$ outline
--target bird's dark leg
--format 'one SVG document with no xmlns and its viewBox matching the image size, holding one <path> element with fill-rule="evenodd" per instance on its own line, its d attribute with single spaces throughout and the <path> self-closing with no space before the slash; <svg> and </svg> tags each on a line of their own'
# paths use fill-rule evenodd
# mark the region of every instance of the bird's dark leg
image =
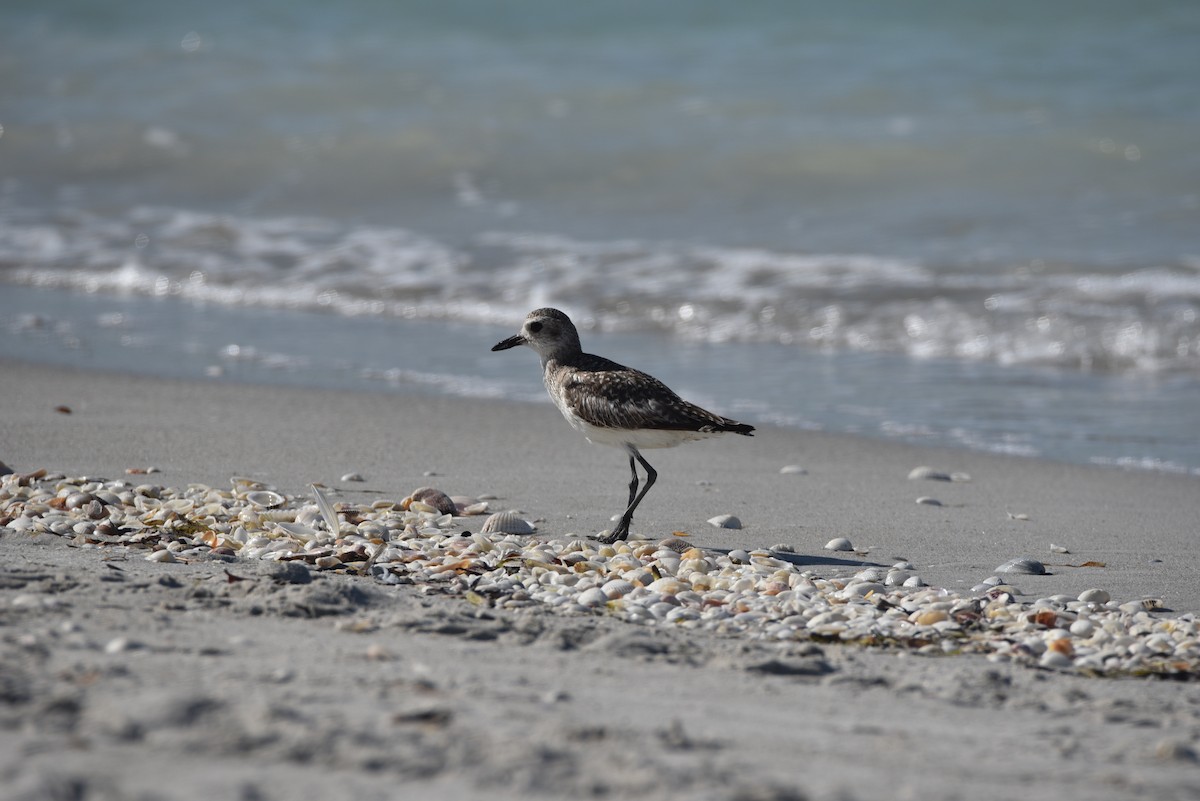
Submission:
<svg viewBox="0 0 1200 801">
<path fill-rule="evenodd" d="M 639 486 L 639 480 L 636 469 L 635 457 L 632 453 L 629 458 L 629 463 L 632 477 L 629 487 L 629 498 L 627 502 L 627 507 L 632 506 Z"/>
<path fill-rule="evenodd" d="M 656 481 L 657 473 L 654 469 L 633 446 L 627 446 L 630 453 L 630 462 L 633 479 L 630 486 L 630 501 L 617 526 L 608 536 L 596 538 L 601 542 L 610 543 L 627 539 L 633 514 L 639 504 Z M 646 482 L 642 485 L 640 493 L 636 493 L 638 483 L 634 459 L 642 465 L 646 472 Z"/>
</svg>

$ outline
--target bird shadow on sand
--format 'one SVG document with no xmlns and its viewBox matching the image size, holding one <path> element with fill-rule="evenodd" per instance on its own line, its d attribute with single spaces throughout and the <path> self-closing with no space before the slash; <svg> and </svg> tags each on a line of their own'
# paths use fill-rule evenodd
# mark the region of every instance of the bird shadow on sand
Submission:
<svg viewBox="0 0 1200 801">
<path fill-rule="evenodd" d="M 888 567 L 888 565 L 870 561 L 817 555 L 791 553 L 770 551 L 772 557 L 788 563 L 798 567 L 834 567 L 851 568 Z M 706 548 L 706 550 L 728 555 L 734 549 L 726 548 Z"/>
</svg>

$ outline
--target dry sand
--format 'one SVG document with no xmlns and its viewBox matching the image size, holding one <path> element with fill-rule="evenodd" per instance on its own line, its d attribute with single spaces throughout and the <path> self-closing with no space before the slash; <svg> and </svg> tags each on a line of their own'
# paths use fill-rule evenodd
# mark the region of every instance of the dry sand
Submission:
<svg viewBox="0 0 1200 801">
<path fill-rule="evenodd" d="M 121 552 L 72 548 L 64 538 L 0 530 L 0 793 L 13 799 L 314 799 L 603 797 L 771 799 L 1200 798 L 1200 685 L 1166 680 L 1088 678 L 965 656 L 936 658 L 846 646 L 776 643 L 624 623 L 609 617 L 475 609 L 462 601 L 348 576 L 319 574 L 308 584 L 279 583 L 251 561 L 154 564 Z M 783 430 L 761 430 L 754 439 L 732 438 L 647 454 L 661 476 L 634 522 L 635 533 L 658 537 L 683 529 L 702 548 L 756 548 L 787 542 L 813 571 L 832 573 L 908 559 L 928 583 L 964 591 L 1014 555 L 1047 562 L 1051 575 L 1015 580 L 1027 599 L 1100 587 L 1119 600 L 1159 597 L 1176 613 L 1200 612 L 1200 568 L 1193 543 L 1200 532 L 1200 483 L 1193 477 L 1124 472 Z M 296 493 L 315 480 L 340 489 L 340 501 L 398 497 L 428 483 L 454 494 L 492 493 L 539 520 L 540 536 L 587 535 L 607 526 L 625 498 L 626 463 L 619 451 L 589 446 L 545 406 L 171 381 L 76 372 L 0 362 L 0 460 L 12 468 L 121 478 L 127 468 L 157 466 L 154 483 L 226 485 L 231 475 L 251 476 Z M 971 476 L 967 482 L 909 481 L 908 471 L 921 464 Z M 716 530 L 704 521 L 727 512 L 743 519 L 743 531 Z M 830 554 L 822 545 L 846 536 L 866 554 Z M 337 480 L 353 470 L 368 479 L 351 487 Z M 943 506 L 916 505 L 917 496 L 936 496 Z M 780 474 L 788 463 L 804 466 L 805 474 Z"/>
</svg>

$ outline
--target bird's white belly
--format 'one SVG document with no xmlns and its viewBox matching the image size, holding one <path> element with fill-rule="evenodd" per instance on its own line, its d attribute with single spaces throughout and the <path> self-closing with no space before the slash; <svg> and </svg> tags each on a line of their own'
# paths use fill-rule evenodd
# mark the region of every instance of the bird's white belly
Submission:
<svg viewBox="0 0 1200 801">
<path fill-rule="evenodd" d="M 703 432 L 680 430 L 646 429 L 620 429 L 601 427 L 590 424 L 566 410 L 560 410 L 572 427 L 579 431 L 592 443 L 624 448 L 629 445 L 639 449 L 649 449 L 673 447 L 686 442 L 695 441 L 715 436 L 720 432 Z"/>
</svg>

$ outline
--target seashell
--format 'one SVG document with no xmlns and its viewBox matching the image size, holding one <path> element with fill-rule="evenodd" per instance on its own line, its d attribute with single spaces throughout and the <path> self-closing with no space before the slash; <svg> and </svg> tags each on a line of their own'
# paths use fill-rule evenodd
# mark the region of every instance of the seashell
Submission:
<svg viewBox="0 0 1200 801">
<path fill-rule="evenodd" d="M 1092 588 L 1080 593 L 1078 597 L 1079 601 L 1087 603 L 1106 604 L 1111 600 L 1110 594 L 1106 590 Z"/>
<path fill-rule="evenodd" d="M 364 482 L 365 478 L 361 474 L 352 472 L 353 473 L 348 473 L 341 476 L 340 481 L 344 483 L 347 482 Z"/>
<path fill-rule="evenodd" d="M 1071 634 L 1083 638 L 1087 638 L 1093 633 L 1095 626 L 1091 621 L 1084 618 L 1080 618 L 1071 623 L 1069 630 Z"/>
<path fill-rule="evenodd" d="M 512 511 L 504 511 L 492 514 L 484 522 L 480 530 L 482 534 L 497 533 L 525 535 L 534 533 L 535 527 Z"/>
<path fill-rule="evenodd" d="M 707 522 L 715 527 L 729 529 L 742 529 L 742 524 L 740 519 L 735 516 L 726 514 L 710 518 Z"/>
<path fill-rule="evenodd" d="M 65 499 L 65 505 L 67 509 L 76 509 L 87 506 L 88 504 L 97 499 L 89 493 L 76 492 L 68 495 Z"/>
<path fill-rule="evenodd" d="M 251 505 L 264 509 L 276 508 L 286 502 L 286 497 L 276 492 L 268 490 L 257 490 L 246 493 L 245 498 Z"/>
<path fill-rule="evenodd" d="M 1071 656 L 1059 650 L 1048 648 L 1039 659 L 1039 664 L 1043 667 L 1058 669 L 1068 669 L 1074 666 L 1074 661 Z"/>
<path fill-rule="evenodd" d="M 1064 546 L 1058 545 L 1051 543 L 1049 549 L 1052 553 L 1059 554 L 1069 554 L 1070 552 L 1068 548 Z"/>
<path fill-rule="evenodd" d="M 943 503 L 939 500 L 935 498 L 927 496 L 923 496 L 916 499 L 916 503 L 920 505 L 943 506 Z"/>
<path fill-rule="evenodd" d="M 145 557 L 146 561 L 162 563 L 173 563 L 178 561 L 172 552 L 163 548 L 162 550 L 157 550 L 152 552 Z"/>
<path fill-rule="evenodd" d="M 607 598 L 612 599 L 623 597 L 631 592 L 635 589 L 635 585 L 627 580 L 621 579 L 614 579 L 607 582 L 600 588 Z"/>
<path fill-rule="evenodd" d="M 750 560 L 750 556 L 747 551 L 740 549 L 730 550 L 728 554 L 729 559 L 737 564 L 749 564 Z"/>
<path fill-rule="evenodd" d="M 331 503 L 315 484 L 310 484 L 310 488 L 314 494 L 321 516 L 324 520 L 330 532 L 336 536 L 340 534 L 340 523 L 336 511 Z"/>
<path fill-rule="evenodd" d="M 798 465 L 786 465 L 779 470 L 780 474 L 789 475 L 805 475 L 809 472 L 804 468 Z"/>
<path fill-rule="evenodd" d="M 604 593 L 601 588 L 593 587 L 579 594 L 575 602 L 587 608 L 603 607 L 608 602 L 609 596 Z"/>
<path fill-rule="evenodd" d="M 948 613 L 944 610 L 936 609 L 913 613 L 912 621 L 918 625 L 925 626 L 933 625 L 950 619 Z"/>
<path fill-rule="evenodd" d="M 240 497 L 251 491 L 262 490 L 273 490 L 274 488 L 262 482 L 246 477 L 239 477 L 235 476 L 230 479 L 234 494 Z"/>
<path fill-rule="evenodd" d="M 409 505 L 404 508 L 411 508 L 412 504 L 418 502 L 432 508 L 441 514 L 457 514 L 457 509 L 453 500 L 445 493 L 440 490 L 429 487 L 421 487 L 411 493 L 407 500 Z"/>
<path fill-rule="evenodd" d="M 825 550 L 842 552 L 854 550 L 850 540 L 844 537 L 839 537 L 830 540 L 824 547 Z"/>
<path fill-rule="evenodd" d="M 905 579 L 902 585 L 905 588 L 917 588 L 926 586 L 924 581 L 916 574 Z"/>
<path fill-rule="evenodd" d="M 934 468 L 926 466 L 919 466 L 912 469 L 908 475 L 908 480 L 927 480 L 950 481 L 952 480 L 951 474 L 935 470 Z"/>
<path fill-rule="evenodd" d="M 1018 557 L 1009 560 L 996 568 L 996 572 L 1001 573 L 1013 573 L 1031 575 L 1045 575 L 1046 571 L 1044 565 L 1038 560 L 1027 557 Z"/>
<path fill-rule="evenodd" d="M 770 547 L 769 550 L 775 553 L 783 553 L 792 554 L 796 553 L 794 545 L 784 543 L 780 543 Z"/>
</svg>

